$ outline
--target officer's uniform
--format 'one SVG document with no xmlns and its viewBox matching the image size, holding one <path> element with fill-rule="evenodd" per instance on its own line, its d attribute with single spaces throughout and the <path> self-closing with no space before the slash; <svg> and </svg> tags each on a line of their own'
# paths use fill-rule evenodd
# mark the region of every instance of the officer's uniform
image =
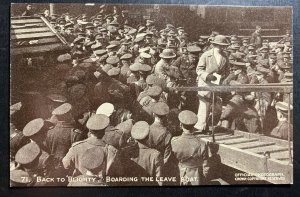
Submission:
<svg viewBox="0 0 300 197">
<path fill-rule="evenodd" d="M 47 133 L 46 142 L 47 146 L 50 151 L 50 153 L 60 160 L 65 156 L 71 146 L 74 142 L 82 140 L 82 136 L 83 132 L 78 129 L 76 129 L 74 123 L 68 121 L 58 120 L 58 121 L 53 129 L 50 129 Z M 58 117 L 63 116 L 71 112 L 72 107 L 69 103 L 65 103 L 57 108 L 52 112 L 52 114 L 58 116 Z"/>
<path fill-rule="evenodd" d="M 16 154 L 15 161 L 21 165 L 21 168 L 24 168 L 25 170 L 33 180 L 30 184 L 32 186 L 49 186 L 57 184 L 60 184 L 57 182 L 48 182 L 50 183 L 44 182 L 37 182 L 36 176 L 40 176 L 46 178 L 47 178 L 59 177 L 59 175 L 65 176 L 64 175 L 61 170 L 54 168 L 57 164 L 51 155 L 50 155 L 46 152 L 40 148 L 38 144 L 32 141 L 21 148 Z"/>
<path fill-rule="evenodd" d="M 110 165 L 112 165 L 108 163 L 113 161 L 113 159 L 110 160 L 111 156 L 110 158 L 111 152 L 114 156 L 116 150 L 112 147 L 108 145 L 101 139 L 92 136 L 84 140 L 72 144 L 72 145 L 65 157 L 62 160 L 64 168 L 68 170 L 77 170 L 72 175 L 86 174 L 87 169 L 83 166 L 81 164 L 79 159 L 84 153 L 87 149 L 93 148 L 95 147 L 105 152 L 106 160 L 106 173 L 107 173 Z M 91 116 L 87 123 L 87 128 L 96 131 L 100 132 L 104 132 L 103 129 L 104 129 L 108 126 L 109 122 L 109 118 L 107 116 L 100 114 L 101 115 L 96 114 L 96 115 Z"/>
<path fill-rule="evenodd" d="M 108 186 L 105 182 L 105 152 L 97 147 L 87 149 L 84 153 L 79 159 L 81 164 L 84 168 L 88 170 L 87 174 L 80 175 L 76 177 L 72 178 L 68 185 L 69 187 L 84 186 Z"/>
<path fill-rule="evenodd" d="M 241 114 L 242 119 L 241 123 L 236 125 L 237 129 L 251 133 L 260 133 L 261 131 L 261 127 L 260 118 L 257 111 L 254 107 L 254 96 L 252 95 L 248 95 L 246 96 L 245 97 L 245 107 L 246 107 L 245 111 Z"/>
<path fill-rule="evenodd" d="M 204 183 L 204 174 L 208 171 L 208 167 L 206 166 L 206 162 L 208 158 L 208 150 L 207 145 L 200 141 L 201 140 L 190 131 L 184 131 L 181 136 L 174 137 L 171 142 L 172 150 L 179 163 L 178 164 L 179 171 L 180 175 L 180 185 L 199 185 Z M 197 121 L 197 116 L 193 112 L 185 110 L 179 114 L 179 119 L 182 124 L 189 125 L 195 125 Z"/>
<path fill-rule="evenodd" d="M 162 154 L 158 151 L 154 149 L 148 147 L 144 144 L 140 143 L 139 140 L 141 140 L 146 139 L 149 134 L 149 124 L 144 121 L 138 121 L 133 127 L 131 131 L 131 135 L 134 139 L 138 141 L 138 146 L 139 148 L 137 156 L 130 159 L 143 168 L 148 175 L 148 177 L 161 177 L 161 171 L 163 163 L 163 158 Z M 152 184 L 155 185 L 155 182 Z"/>
<path fill-rule="evenodd" d="M 166 126 L 164 126 L 161 122 L 155 121 L 154 122 L 151 126 L 150 124 L 149 138 L 148 136 L 149 147 L 154 148 L 159 151 L 164 155 L 164 163 L 165 165 L 168 161 L 170 157 L 171 153 L 171 149 L 170 142 L 172 137 Z M 165 117 L 169 112 L 169 108 L 166 103 L 162 102 L 157 102 L 159 103 L 155 103 L 152 107 L 152 112 L 156 115 L 161 117 Z"/>
</svg>

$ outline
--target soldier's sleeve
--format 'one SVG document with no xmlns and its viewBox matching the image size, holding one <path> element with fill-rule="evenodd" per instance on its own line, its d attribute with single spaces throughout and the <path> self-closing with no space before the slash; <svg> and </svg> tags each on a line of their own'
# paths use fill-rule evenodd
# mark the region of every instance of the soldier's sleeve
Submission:
<svg viewBox="0 0 300 197">
<path fill-rule="evenodd" d="M 172 152 L 171 143 L 171 138 L 172 138 L 171 134 L 167 134 L 166 138 L 165 139 L 165 143 L 164 158 L 164 164 L 166 164 L 171 156 Z"/>
<path fill-rule="evenodd" d="M 200 58 L 196 68 L 196 72 L 198 76 L 199 77 L 204 81 L 206 81 L 206 77 L 210 74 L 209 73 L 205 71 L 206 67 L 206 56 L 203 54 Z"/>
<path fill-rule="evenodd" d="M 163 156 L 159 151 L 157 155 L 157 156 L 154 162 L 155 162 L 155 173 L 156 177 L 161 177 L 162 173 L 163 160 Z M 162 183 L 162 182 L 158 182 L 158 183 L 161 187 Z"/>
<path fill-rule="evenodd" d="M 264 68 L 262 65 L 258 64 L 257 67 L 257 71 L 265 73 L 269 73 L 270 71 L 270 69 Z"/>
<path fill-rule="evenodd" d="M 62 159 L 63 167 L 68 170 L 71 170 L 75 168 L 75 156 L 73 147 L 71 147 L 65 157 Z"/>
<path fill-rule="evenodd" d="M 181 57 L 178 57 L 174 62 L 172 65 L 173 66 L 179 68 L 181 63 Z"/>
<path fill-rule="evenodd" d="M 235 73 L 230 73 L 224 80 L 222 83 L 224 85 L 229 85 L 231 81 L 235 79 L 237 77 L 233 74 Z"/>
<path fill-rule="evenodd" d="M 74 144 L 72 143 L 77 142 L 83 140 L 83 132 L 81 130 L 77 129 L 73 128 L 75 129 L 72 129 L 71 134 L 71 144 Z"/>
</svg>

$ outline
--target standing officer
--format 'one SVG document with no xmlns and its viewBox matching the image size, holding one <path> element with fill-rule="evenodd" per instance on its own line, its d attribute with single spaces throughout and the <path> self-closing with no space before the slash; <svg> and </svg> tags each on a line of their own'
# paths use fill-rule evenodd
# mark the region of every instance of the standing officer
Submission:
<svg viewBox="0 0 300 197">
<path fill-rule="evenodd" d="M 187 47 L 188 55 L 184 55 L 179 57 L 172 65 L 176 67 L 178 67 L 179 74 L 180 74 L 179 78 L 182 79 L 186 79 L 186 83 L 184 85 L 189 87 L 190 86 L 196 86 L 196 81 L 197 75 L 196 70 L 197 64 L 199 60 L 199 53 L 201 52 L 201 48 L 193 45 Z M 195 92 L 185 92 L 183 93 L 186 99 L 183 104 L 182 109 L 185 109 L 190 110 L 196 113 L 198 109 L 198 102 L 197 93 Z"/>
<path fill-rule="evenodd" d="M 62 159 L 66 154 L 73 143 L 75 142 L 83 139 L 82 134 L 84 134 L 80 130 L 75 128 L 75 123 L 73 117 L 71 113 L 72 108 L 71 104 L 67 103 L 65 103 L 53 110 L 52 114 L 56 116 L 58 121 L 54 128 L 49 130 L 47 133 L 46 140 L 46 144 L 50 152 L 50 154 L 54 155 L 57 159 L 62 160 Z"/>
<path fill-rule="evenodd" d="M 163 102 L 156 102 L 152 107 L 152 111 L 154 115 L 154 121 L 152 125 L 150 125 L 149 140 L 149 147 L 154 148 L 161 152 L 164 157 L 164 163 L 165 165 L 168 161 L 170 157 L 171 153 L 171 147 L 170 142 L 172 137 L 170 133 L 167 128 L 167 116 L 169 112 L 169 108 L 167 104 Z"/>
<path fill-rule="evenodd" d="M 97 147 L 92 147 L 94 148 L 87 149 L 84 153 L 79 159 L 82 166 L 84 168 L 87 170 L 85 174 L 80 175 L 76 177 L 72 177 L 72 178 L 68 185 L 70 187 L 82 186 L 86 187 L 91 186 L 91 187 L 100 186 L 107 186 L 104 179 L 105 179 L 105 152 Z"/>
<path fill-rule="evenodd" d="M 113 157 L 116 153 L 110 146 L 105 143 L 102 139 L 105 133 L 105 130 L 109 124 L 109 119 L 107 116 L 100 114 L 96 114 L 91 116 L 87 122 L 86 126 L 90 131 L 90 137 L 85 140 L 74 143 L 69 150 L 69 151 L 63 159 L 62 161 L 65 169 L 73 171 L 74 176 L 81 174 L 86 174 L 87 170 L 81 163 L 79 158 L 81 158 L 84 154 L 86 150 L 92 148 L 96 147 L 101 150 L 105 152 L 106 158 L 106 169 L 105 173 L 107 174 L 108 170 L 114 159 Z"/>
<path fill-rule="evenodd" d="M 207 145 L 200 141 L 200 140 L 194 133 L 194 126 L 197 122 L 197 115 L 191 111 L 185 110 L 180 112 L 178 116 L 183 132 L 181 136 L 175 137 L 172 139 L 171 144 L 173 152 L 178 161 L 178 165 L 180 177 L 180 185 L 198 185 L 203 184 L 205 180 L 204 180 L 208 172 L 209 168 L 207 165 L 208 153 L 208 149 Z"/>
<path fill-rule="evenodd" d="M 187 47 L 188 55 L 186 56 L 180 56 L 172 65 L 179 68 L 180 78 L 185 79 L 187 79 L 187 86 L 194 86 L 196 85 L 196 81 L 197 75 L 196 70 L 197 64 L 199 60 L 199 53 L 201 52 L 201 48 L 196 46 L 189 46 Z"/>
<path fill-rule="evenodd" d="M 154 181 L 156 177 L 161 177 L 161 171 L 163 163 L 163 157 L 160 152 L 152 148 L 147 147 L 147 138 L 149 134 L 149 126 L 147 122 L 143 121 L 139 121 L 132 127 L 131 134 L 132 138 L 136 140 L 139 148 L 137 156 L 131 159 L 133 161 L 137 164 L 144 169 L 148 176 L 149 177 L 154 177 Z M 158 182 L 159 185 L 161 185 L 161 182 Z"/>
<path fill-rule="evenodd" d="M 58 182 L 54 180 L 54 182 L 48 182 L 50 183 L 44 182 L 45 181 L 39 182 L 37 181 L 37 177 L 47 178 L 56 178 L 63 174 L 56 174 L 61 171 L 57 171 L 53 166 L 56 164 L 52 163 L 53 162 L 52 157 L 48 156 L 45 160 L 44 155 L 44 151 L 40 148 L 38 144 L 34 142 L 30 142 L 21 148 L 16 154 L 15 161 L 19 164 L 20 164 L 19 168 L 25 170 L 29 175 L 29 176 L 32 180 L 33 181 L 29 184 L 32 186 L 47 186 L 54 185 L 58 186 L 62 184 Z"/>
</svg>

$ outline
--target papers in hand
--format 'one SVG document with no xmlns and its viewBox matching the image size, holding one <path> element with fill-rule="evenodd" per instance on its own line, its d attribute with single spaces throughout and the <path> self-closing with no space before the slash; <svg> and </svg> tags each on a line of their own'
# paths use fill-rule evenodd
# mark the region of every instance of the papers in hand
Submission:
<svg viewBox="0 0 300 197">
<path fill-rule="evenodd" d="M 213 73 L 213 74 L 217 79 L 213 81 L 211 81 L 212 84 L 219 85 L 220 83 L 221 77 L 222 76 L 216 73 Z"/>
</svg>

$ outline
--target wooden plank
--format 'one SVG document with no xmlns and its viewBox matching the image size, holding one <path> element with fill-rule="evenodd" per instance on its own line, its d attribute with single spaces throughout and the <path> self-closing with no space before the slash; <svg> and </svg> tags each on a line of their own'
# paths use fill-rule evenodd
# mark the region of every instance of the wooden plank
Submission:
<svg viewBox="0 0 300 197">
<path fill-rule="evenodd" d="M 289 159 L 289 155 L 288 151 L 284 151 L 280 152 L 275 152 L 270 154 L 270 156 L 272 159 L 276 159 L 280 160 L 284 159 L 285 160 Z"/>
<path fill-rule="evenodd" d="M 268 152 L 272 153 L 276 152 L 285 151 L 289 149 L 287 147 L 283 147 L 275 145 L 271 145 L 273 146 L 259 147 L 251 149 L 247 149 L 250 151 L 258 154 L 263 154 L 268 151 Z"/>
<path fill-rule="evenodd" d="M 11 34 L 19 34 L 23 33 L 38 32 L 43 32 L 50 31 L 48 32 L 52 31 L 47 27 L 40 27 L 36 28 L 32 28 L 20 29 L 15 29 L 11 31 Z"/>
<path fill-rule="evenodd" d="M 12 40 L 19 39 L 24 39 L 31 38 L 29 39 L 39 38 L 52 36 L 56 35 L 52 32 L 44 32 L 40 33 L 34 33 L 24 34 L 12 35 L 11 38 Z"/>
<path fill-rule="evenodd" d="M 215 136 L 216 141 L 220 142 L 218 141 L 223 141 L 226 140 L 224 141 L 238 138 L 243 138 L 243 136 L 241 135 L 229 135 L 225 136 Z"/>
<path fill-rule="evenodd" d="M 29 40 L 21 45 L 20 44 L 18 40 L 14 40 L 14 42 L 12 42 L 12 46 L 10 47 L 14 48 L 18 47 L 20 48 L 24 47 L 33 46 L 44 44 L 59 43 L 60 43 L 60 40 L 56 37 L 50 37 L 46 38 L 43 38 L 31 40 L 35 42 L 32 42 L 30 45 L 28 42 Z"/>
<path fill-rule="evenodd" d="M 209 135 L 198 132 L 195 132 L 195 136 L 196 135 L 199 137 L 207 138 L 211 138 L 212 136 L 213 135 Z M 228 133 L 215 133 L 215 136 L 221 136 L 230 135 Z"/>
<path fill-rule="evenodd" d="M 34 27 L 44 27 L 48 26 L 44 23 L 33 23 L 35 24 L 31 24 L 17 25 L 11 25 L 11 28 L 14 29 L 20 29 Z"/>
<path fill-rule="evenodd" d="M 250 139 L 253 138 L 258 138 L 260 141 L 265 142 L 273 142 L 277 144 L 275 145 L 286 147 L 288 147 L 288 141 L 286 140 L 279 139 L 268 136 L 263 135 L 259 134 L 252 133 L 236 130 L 234 130 L 234 134 L 237 135 L 245 135 L 243 136 Z M 293 142 L 291 142 L 291 147 L 293 147 Z"/>
<path fill-rule="evenodd" d="M 66 41 L 64 37 L 59 34 L 49 22 L 48 20 L 43 17 L 41 17 L 41 18 L 46 25 L 50 28 L 53 33 L 55 33 L 55 35 L 59 38 L 61 42 L 70 47 L 69 43 Z"/>
<path fill-rule="evenodd" d="M 50 44 L 35 46 L 30 46 L 21 48 L 11 49 L 11 54 L 14 55 L 26 54 L 43 53 L 52 51 L 61 50 L 63 50 L 69 48 L 60 43 L 53 43 L 55 44 Z"/>
<path fill-rule="evenodd" d="M 266 142 L 254 141 L 256 142 L 252 142 L 240 144 L 231 145 L 233 146 L 240 149 L 249 149 L 259 147 L 274 145 L 276 143 L 272 142 Z"/>
<path fill-rule="evenodd" d="M 221 143 L 228 145 L 240 144 L 245 143 L 257 141 L 259 140 L 255 138 L 251 139 L 241 138 L 237 138 L 239 139 L 233 139 L 227 142 L 227 141 Z"/>
<path fill-rule="evenodd" d="M 281 180 L 269 180 L 269 182 L 279 184 L 293 184 L 293 165 L 288 163 L 287 161 L 280 161 L 272 159 L 268 159 L 267 161 L 268 171 L 270 173 L 275 173 L 282 174 L 283 179 Z"/>
<path fill-rule="evenodd" d="M 42 19 L 38 18 L 34 19 L 15 19 L 11 20 L 11 24 L 25 24 L 34 23 L 38 23 L 42 22 Z"/>
<path fill-rule="evenodd" d="M 226 165 L 242 171 L 244 172 L 251 173 L 262 173 L 267 171 L 266 160 L 267 159 L 265 156 L 259 155 L 236 148 L 235 147 L 222 144 L 220 144 L 218 153 L 221 157 L 221 162 Z"/>
</svg>

